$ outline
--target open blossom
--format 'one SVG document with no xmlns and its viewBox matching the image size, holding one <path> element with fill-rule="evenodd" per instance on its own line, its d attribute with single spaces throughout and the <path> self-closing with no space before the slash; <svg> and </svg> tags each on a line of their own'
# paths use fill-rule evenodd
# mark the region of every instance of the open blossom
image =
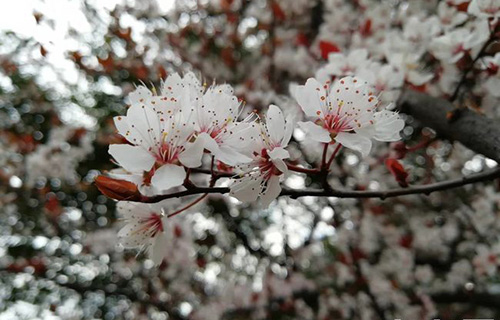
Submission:
<svg viewBox="0 0 500 320">
<path fill-rule="evenodd" d="M 384 101 L 393 101 L 397 100 L 399 91 L 402 87 L 404 83 L 404 73 L 399 69 L 394 68 L 391 64 L 384 64 L 377 62 L 372 62 L 358 73 L 359 77 L 367 81 L 376 91 L 382 94 L 380 98 Z"/>
<path fill-rule="evenodd" d="M 324 82 L 329 80 L 333 77 L 339 77 L 353 75 L 355 74 L 365 66 L 369 64 L 370 60 L 368 58 L 368 51 L 365 49 L 354 49 L 349 54 L 339 53 L 333 53 L 329 54 L 328 59 L 328 64 L 318 70 L 316 74 L 316 78 L 320 81 Z"/>
<path fill-rule="evenodd" d="M 242 110 L 242 104 L 233 93 L 233 88 L 228 85 L 219 85 L 208 88 L 202 97 L 197 97 L 195 106 L 190 107 L 193 114 L 192 116 L 197 134 L 197 140 L 200 139 L 204 148 L 210 151 L 216 159 L 228 165 L 232 166 L 248 162 L 252 159 L 248 156 L 247 148 L 251 141 L 248 137 L 251 130 L 253 130 L 252 125 L 254 118 L 253 113 L 249 116 L 241 121 L 237 121 L 241 114 Z"/>
<path fill-rule="evenodd" d="M 182 185 L 186 175 L 184 167 L 196 167 L 200 165 L 204 146 L 199 141 L 190 142 L 194 135 L 194 127 L 187 122 L 178 111 L 179 103 L 185 103 L 189 98 L 189 84 L 177 83 L 183 89 L 177 91 L 177 95 L 173 97 L 172 92 L 165 93 L 160 96 L 155 95 L 145 87 L 140 87 L 129 96 L 131 104 L 126 116 L 119 116 L 115 118 L 115 124 L 118 131 L 131 144 L 114 144 L 109 146 L 109 152 L 118 163 L 127 171 L 134 173 L 143 172 L 143 184 L 147 185 L 151 184 L 159 190 L 165 190 Z"/>
<path fill-rule="evenodd" d="M 461 24 L 467 20 L 467 14 L 463 12 L 458 11 L 455 7 L 448 4 L 444 2 L 440 2 L 438 6 L 437 12 L 440 22 L 444 29 L 450 29 L 456 26 Z"/>
<path fill-rule="evenodd" d="M 377 111 L 379 99 L 373 94 L 371 86 L 367 85 L 364 81 L 354 77 L 345 77 L 336 82 L 333 86 L 323 85 L 313 78 L 308 79 L 304 86 L 297 86 L 292 93 L 306 115 L 311 121 L 298 123 L 313 140 L 324 143 L 339 143 L 345 147 L 358 151 L 364 156 L 368 155 L 372 146 L 371 139 L 382 141 L 400 141 L 399 131 L 404 127 L 404 122 L 397 113 L 386 110 Z"/>
<path fill-rule="evenodd" d="M 472 0 L 468 7 L 468 13 L 476 16 L 482 18 L 488 18 L 492 17 L 497 18 L 500 16 L 500 0 Z"/>
<path fill-rule="evenodd" d="M 268 207 L 271 202 L 278 197 L 281 191 L 280 181 L 287 172 L 287 167 L 283 159 L 289 158 L 289 154 L 286 148 L 290 140 L 293 129 L 293 123 L 289 116 L 286 121 L 281 111 L 277 106 L 271 105 L 267 113 L 266 121 L 259 123 L 259 131 L 252 145 L 253 153 L 253 160 L 246 165 L 240 167 L 242 170 L 241 178 L 232 185 L 230 194 L 241 201 L 249 202 L 256 201 L 259 196 L 263 207 Z"/>
<path fill-rule="evenodd" d="M 496 53 L 494 57 L 483 57 L 483 67 L 487 72 L 489 76 L 486 81 L 484 86 L 488 93 L 495 97 L 500 97 L 500 91 L 497 89 L 500 88 L 500 53 Z"/>
<path fill-rule="evenodd" d="M 167 215 L 169 208 L 165 202 L 154 204 L 149 204 L 129 202 L 119 202 L 117 209 L 125 222 L 125 226 L 117 233 L 121 244 L 126 248 L 138 248 L 145 251 L 149 259 L 153 260 L 156 265 L 160 264 L 167 254 L 163 247 L 168 240 L 165 231 L 167 220 Z"/>
<path fill-rule="evenodd" d="M 455 63 L 464 56 L 466 52 L 482 44 L 488 39 L 489 33 L 488 24 L 484 21 L 476 25 L 474 30 L 470 30 L 466 28 L 459 28 L 434 39 L 431 43 L 429 48 L 436 58 L 446 63 Z"/>
<path fill-rule="evenodd" d="M 115 144 L 110 146 L 109 152 L 118 163 L 127 172 L 115 173 L 120 178 L 136 183 L 143 194 L 158 193 L 183 184 L 186 176 L 185 168 L 200 167 L 204 149 L 208 150 L 220 161 L 232 166 L 250 161 L 247 145 L 251 142 L 247 137 L 252 129 L 252 116 L 240 122 L 236 121 L 241 113 L 241 104 L 233 94 L 232 88 L 228 85 L 212 86 L 206 90 L 193 73 L 188 73 L 182 78 L 177 74 L 170 75 L 163 84 L 159 95 L 142 86 L 129 95 L 131 105 L 126 116 L 115 117 L 115 124 L 118 131 L 131 144 Z"/>
</svg>

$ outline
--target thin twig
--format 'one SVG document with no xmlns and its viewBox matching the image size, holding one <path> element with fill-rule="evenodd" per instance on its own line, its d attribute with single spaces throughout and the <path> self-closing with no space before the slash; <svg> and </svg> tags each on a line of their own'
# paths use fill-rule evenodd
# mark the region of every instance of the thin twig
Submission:
<svg viewBox="0 0 500 320">
<path fill-rule="evenodd" d="M 500 178 L 500 168 L 487 171 L 462 177 L 463 178 L 453 179 L 435 183 L 407 188 L 401 188 L 378 191 L 337 190 L 326 190 L 306 189 L 300 190 L 284 189 L 279 196 L 289 196 L 294 199 L 307 196 L 346 198 L 379 198 L 383 200 L 387 198 L 416 194 L 423 194 L 428 195 L 434 192 L 456 188 L 475 183 L 488 181 Z M 142 196 L 138 202 L 151 203 L 155 203 L 167 199 L 199 194 L 226 194 L 231 190 L 227 187 L 198 187 L 191 189 L 169 194 L 150 197 Z"/>
</svg>

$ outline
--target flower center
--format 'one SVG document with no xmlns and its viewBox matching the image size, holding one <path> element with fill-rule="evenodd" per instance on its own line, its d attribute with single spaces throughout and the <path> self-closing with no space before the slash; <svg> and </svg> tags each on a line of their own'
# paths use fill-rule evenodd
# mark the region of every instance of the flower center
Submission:
<svg viewBox="0 0 500 320">
<path fill-rule="evenodd" d="M 166 142 L 165 142 L 159 147 L 158 152 L 158 154 L 156 154 L 156 160 L 157 164 L 161 165 L 167 163 L 174 163 L 178 160 L 178 156 L 181 151 L 182 147 L 177 146 L 173 146 Z"/>
<path fill-rule="evenodd" d="M 155 213 L 151 213 L 148 217 L 141 220 L 142 227 L 141 230 L 145 233 L 150 235 L 150 237 L 155 237 L 159 232 L 163 232 L 163 223 L 162 218 L 159 214 Z"/>
<path fill-rule="evenodd" d="M 258 166 L 260 171 L 263 175 L 265 179 L 269 179 L 272 175 L 280 176 L 282 173 L 274 164 L 270 158 L 267 149 L 262 149 L 261 152 Z"/>
</svg>

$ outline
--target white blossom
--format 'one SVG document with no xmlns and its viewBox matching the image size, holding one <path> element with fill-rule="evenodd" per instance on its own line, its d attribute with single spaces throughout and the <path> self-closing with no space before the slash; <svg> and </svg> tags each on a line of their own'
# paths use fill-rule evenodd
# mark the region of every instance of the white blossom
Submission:
<svg viewBox="0 0 500 320">
<path fill-rule="evenodd" d="M 253 160 L 247 165 L 241 167 L 242 172 L 241 176 L 231 187 L 231 195 L 242 201 L 249 202 L 254 202 L 259 196 L 263 207 L 268 207 L 271 202 L 280 194 L 281 190 L 280 181 L 287 172 L 287 166 L 284 161 L 290 156 L 286 148 L 290 140 L 293 129 L 293 123 L 290 117 L 285 119 L 280 109 L 276 105 L 271 105 L 268 111 L 264 122 L 259 123 L 258 133 L 252 145 L 253 153 Z"/>
<path fill-rule="evenodd" d="M 297 86 L 292 93 L 306 115 L 311 121 L 298 123 L 308 134 L 311 139 L 323 143 L 339 143 L 344 146 L 359 152 L 366 157 L 372 148 L 371 138 L 380 141 L 396 141 L 400 139 L 399 132 L 404 126 L 404 121 L 394 112 L 386 110 L 377 111 L 378 99 L 374 94 L 371 87 L 363 80 L 352 77 L 345 77 L 334 83 L 330 88 L 328 84 L 323 85 L 313 78 L 308 79 L 304 86 Z"/>
</svg>

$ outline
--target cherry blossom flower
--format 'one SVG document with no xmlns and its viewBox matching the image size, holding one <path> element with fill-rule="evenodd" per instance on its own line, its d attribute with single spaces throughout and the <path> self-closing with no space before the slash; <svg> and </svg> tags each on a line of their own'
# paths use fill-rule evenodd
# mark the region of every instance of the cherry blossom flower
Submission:
<svg viewBox="0 0 500 320">
<path fill-rule="evenodd" d="M 397 94 L 404 84 L 404 73 L 400 70 L 388 64 L 384 64 L 377 62 L 372 62 L 365 68 L 359 71 L 357 75 L 368 82 L 369 84 L 373 86 L 376 91 L 381 93 L 380 98 L 384 101 L 394 101 L 398 98 Z"/>
<path fill-rule="evenodd" d="M 468 13 L 472 15 L 476 16 L 480 18 L 498 18 L 500 15 L 500 0 L 472 0 L 468 7 Z"/>
<path fill-rule="evenodd" d="M 450 29 L 465 22 L 468 18 L 466 13 L 458 11 L 455 7 L 451 6 L 444 2 L 439 2 L 437 13 L 440 20 L 441 26 L 445 29 Z"/>
<path fill-rule="evenodd" d="M 500 247 L 497 245 L 489 247 L 483 244 L 479 244 L 476 249 L 477 253 L 473 259 L 472 264 L 477 274 L 480 275 L 493 276 L 497 274 L 497 270 L 499 265 L 500 259 L 499 251 Z"/>
<path fill-rule="evenodd" d="M 431 40 L 440 32 L 441 28 L 439 20 L 436 16 L 432 16 L 424 19 L 418 16 L 411 16 L 405 23 L 403 27 L 403 38 L 409 42 L 411 46 L 411 52 L 419 52 L 419 54 L 423 53 L 426 49 Z"/>
<path fill-rule="evenodd" d="M 386 110 L 377 111 L 378 99 L 373 93 L 371 88 L 365 81 L 352 77 L 345 77 L 336 82 L 330 89 L 328 84 L 323 85 L 313 78 L 308 79 L 304 86 L 297 86 L 292 93 L 304 112 L 313 121 L 299 122 L 300 126 L 309 136 L 313 140 L 324 143 L 339 143 L 344 146 L 359 152 L 364 156 L 368 155 L 372 146 L 371 138 L 380 141 L 400 141 L 399 131 L 404 127 L 404 122 L 397 113 Z"/>
<path fill-rule="evenodd" d="M 248 139 L 249 131 L 253 130 L 252 123 L 255 119 L 255 115 L 251 114 L 246 118 L 239 122 L 237 121 L 242 111 L 242 104 L 233 93 L 232 87 L 228 85 L 211 86 L 200 98 L 197 98 L 197 103 L 192 107 L 193 117 L 197 134 L 197 140 L 200 139 L 203 147 L 211 152 L 217 160 L 221 161 L 228 165 L 232 166 L 251 161 L 247 151 L 251 139 Z"/>
<path fill-rule="evenodd" d="M 500 97 L 500 92 L 498 89 L 500 86 L 500 53 L 496 53 L 494 57 L 483 57 L 483 67 L 489 75 L 484 85 L 485 89 L 494 97 Z"/>
<path fill-rule="evenodd" d="M 414 45 L 400 34 L 396 32 L 392 32 L 381 45 L 385 57 L 389 64 L 393 66 L 397 70 L 399 70 L 404 73 L 405 79 L 408 82 L 416 86 L 422 86 L 431 80 L 434 76 L 434 74 L 423 70 L 420 63 L 423 51 L 418 48 L 414 48 Z"/>
<path fill-rule="evenodd" d="M 488 24 L 484 22 L 477 25 L 476 30 L 471 30 L 464 28 L 457 29 L 436 38 L 430 44 L 429 48 L 436 58 L 446 63 L 455 63 L 464 56 L 467 51 L 482 44 L 488 39 L 489 33 Z"/>
<path fill-rule="evenodd" d="M 262 207 L 268 207 L 271 202 L 278 197 L 281 191 L 280 181 L 287 172 L 287 166 L 283 160 L 289 158 L 289 154 L 286 148 L 290 140 L 293 129 L 293 122 L 290 116 L 285 119 L 280 109 L 276 105 L 271 105 L 267 113 L 265 122 L 259 122 L 259 134 L 255 137 L 252 145 L 253 151 L 253 158 L 250 163 L 239 168 L 242 172 L 241 177 L 232 184 L 230 194 L 241 201 L 248 202 L 256 201 L 260 196 Z"/>
<path fill-rule="evenodd" d="M 368 51 L 365 49 L 354 49 L 349 54 L 339 53 L 331 53 L 328 57 L 328 64 L 318 70 L 316 74 L 316 77 L 319 81 L 324 82 L 331 80 L 331 76 L 339 77 L 353 75 L 357 74 L 358 71 L 363 69 L 370 62 L 368 58 Z"/>
<path fill-rule="evenodd" d="M 118 212 L 123 218 L 125 225 L 118 233 L 118 235 L 121 245 L 126 248 L 138 248 L 142 251 L 145 251 L 148 257 L 158 266 L 165 257 L 167 253 L 164 249 L 164 245 L 168 241 L 165 231 L 167 220 L 167 213 L 169 209 L 169 205 L 165 202 L 154 204 L 149 204 L 130 202 L 119 202 L 117 208 Z"/>
<path fill-rule="evenodd" d="M 118 131 L 130 144 L 116 144 L 110 145 L 109 152 L 113 157 L 126 171 L 137 174 L 143 173 L 143 185 L 152 185 L 159 190 L 165 190 L 182 185 L 186 175 L 184 167 L 196 167 L 200 165 L 203 152 L 203 146 L 202 141 L 190 142 L 194 135 L 194 127 L 180 111 L 183 104 L 190 104 L 191 98 L 196 95 L 196 87 L 192 85 L 191 75 L 182 79 L 175 74 L 166 79 L 162 95 L 155 95 L 145 87 L 141 86 L 129 95 L 131 106 L 128 110 L 126 116 L 115 117 L 115 124 Z"/>
</svg>

